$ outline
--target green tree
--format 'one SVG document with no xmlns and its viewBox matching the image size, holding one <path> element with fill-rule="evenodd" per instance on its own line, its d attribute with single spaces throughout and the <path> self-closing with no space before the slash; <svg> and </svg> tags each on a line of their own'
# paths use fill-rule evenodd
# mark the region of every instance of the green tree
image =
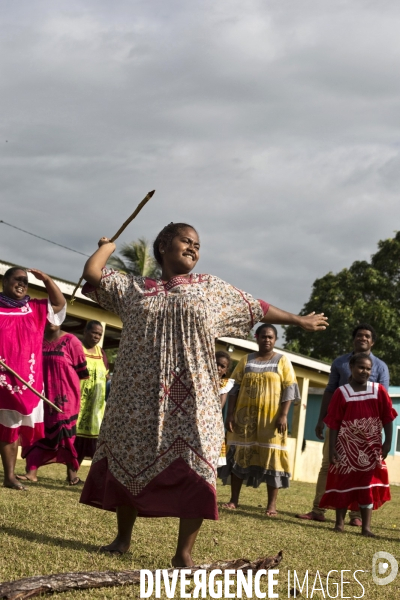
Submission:
<svg viewBox="0 0 400 600">
<path fill-rule="evenodd" d="M 390 371 L 392 385 L 400 385 L 400 232 L 396 232 L 396 237 L 378 242 L 378 252 L 372 256 L 370 261 L 357 261 L 337 274 L 329 273 L 314 282 L 310 298 L 299 314 L 304 315 L 312 311 L 323 312 L 329 317 L 329 328 L 323 332 L 311 334 L 292 326 L 285 327 L 286 335 L 285 349 L 305 354 L 315 358 L 330 361 L 342 354 L 351 351 L 352 347 L 351 333 L 356 324 L 364 322 L 370 323 L 377 331 L 378 339 L 373 349 L 374 353 L 387 363 Z"/>
<path fill-rule="evenodd" d="M 111 256 L 107 263 L 108 266 L 115 268 L 124 273 L 127 273 L 136 276 L 140 276 L 152 278 L 156 278 L 160 276 L 161 270 L 151 253 L 150 247 L 146 239 L 140 237 L 139 240 L 127 244 L 123 244 L 120 250 L 120 253 L 123 258 L 116 256 Z"/>
</svg>

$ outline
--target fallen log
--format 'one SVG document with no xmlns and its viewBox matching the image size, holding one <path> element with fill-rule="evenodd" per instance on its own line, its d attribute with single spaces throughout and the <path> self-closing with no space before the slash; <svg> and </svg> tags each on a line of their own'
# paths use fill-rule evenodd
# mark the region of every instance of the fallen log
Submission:
<svg viewBox="0 0 400 600">
<path fill-rule="evenodd" d="M 10 582 L 0 583 L 0 598 L 8 600 L 25 600 L 43 594 L 51 594 L 74 590 L 83 590 L 95 588 L 121 586 L 139 584 L 140 580 L 140 570 L 129 570 L 118 572 L 110 571 L 100 572 L 96 571 L 90 572 L 75 572 L 25 578 Z M 210 564 L 199 565 L 191 568 L 191 574 L 200 569 L 208 572 L 216 569 L 225 570 L 229 569 L 246 571 L 250 570 L 254 573 L 261 569 L 267 570 L 276 567 L 282 561 L 282 551 L 275 556 L 260 558 L 254 561 L 243 558 L 226 561 L 217 561 Z M 173 573 L 176 569 L 171 568 L 167 570 L 169 578 L 172 578 Z"/>
</svg>

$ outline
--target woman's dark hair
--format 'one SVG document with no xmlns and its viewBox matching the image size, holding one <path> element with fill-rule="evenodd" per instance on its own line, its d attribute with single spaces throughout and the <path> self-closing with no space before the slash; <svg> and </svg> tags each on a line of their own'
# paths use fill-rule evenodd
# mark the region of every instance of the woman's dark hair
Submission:
<svg viewBox="0 0 400 600">
<path fill-rule="evenodd" d="M 227 352 L 220 350 L 221 351 L 217 351 L 215 354 L 216 359 L 221 358 L 225 358 L 228 362 L 228 364 L 227 369 L 229 370 L 231 362 L 231 358 L 228 352 Z"/>
<path fill-rule="evenodd" d="M 96 320 L 90 320 L 92 321 L 88 321 L 85 327 L 86 332 L 87 331 L 90 331 L 93 327 L 94 326 L 99 326 L 103 327 L 102 323 L 100 321 Z"/>
<path fill-rule="evenodd" d="M 196 229 L 192 226 L 186 223 L 175 223 L 171 222 L 169 225 L 165 226 L 157 236 L 153 244 L 153 250 L 154 256 L 157 262 L 162 266 L 163 258 L 158 246 L 162 243 L 167 247 L 169 247 L 173 239 L 179 234 L 182 229 L 188 228 L 193 229 L 197 233 Z"/>
<path fill-rule="evenodd" d="M 371 332 L 372 341 L 375 343 L 377 336 L 375 329 L 369 324 L 367 323 L 362 323 L 357 325 L 354 329 L 352 333 L 352 338 L 355 339 L 356 335 L 359 330 L 366 330 Z"/>
<path fill-rule="evenodd" d="M 263 329 L 269 329 L 273 330 L 276 339 L 278 338 L 278 334 L 277 330 L 275 326 L 271 324 L 266 323 L 261 325 L 256 329 L 255 335 L 256 339 L 261 333 Z"/>
<path fill-rule="evenodd" d="M 3 278 L 4 280 L 8 280 L 12 277 L 15 272 L 19 271 L 23 271 L 27 276 L 27 271 L 25 268 L 16 266 L 10 268 L 4 273 Z"/>
<path fill-rule="evenodd" d="M 368 359 L 371 363 L 372 365 L 372 360 L 370 355 L 364 352 L 360 352 L 360 353 L 353 354 L 350 359 L 349 362 L 350 367 L 355 365 L 358 361 L 364 359 Z"/>
</svg>

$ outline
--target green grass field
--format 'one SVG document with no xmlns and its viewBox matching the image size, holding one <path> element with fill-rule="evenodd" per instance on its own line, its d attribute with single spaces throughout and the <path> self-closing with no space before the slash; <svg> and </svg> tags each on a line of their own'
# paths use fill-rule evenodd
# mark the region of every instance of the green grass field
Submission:
<svg viewBox="0 0 400 600">
<path fill-rule="evenodd" d="M 124 557 L 110 557 L 98 553 L 98 546 L 112 540 L 115 534 L 115 515 L 78 504 L 81 488 L 69 487 L 65 481 L 64 466 L 47 466 L 39 471 L 40 483 L 28 485 L 27 493 L 0 488 L 0 540 L 1 548 L 0 581 L 7 581 L 34 575 L 76 571 L 147 569 L 166 569 L 174 552 L 178 523 L 177 519 L 137 519 L 131 550 Z M 296 512 L 310 510 L 315 486 L 294 481 L 289 490 L 282 491 L 278 500 L 279 517 L 265 518 L 262 508 L 266 502 L 266 488 L 243 490 L 240 507 L 235 513 L 221 509 L 219 522 L 205 522 L 195 545 L 194 560 L 200 564 L 220 559 L 247 557 L 254 559 L 260 556 L 275 555 L 279 550 L 283 550 L 283 560 L 280 566 L 278 592 L 280 598 L 287 598 L 287 572 L 296 570 L 301 581 L 309 570 L 310 592 L 318 569 L 324 583 L 329 570 L 365 570 L 357 576 L 365 588 L 364 599 L 394 599 L 400 596 L 400 573 L 392 584 L 379 586 L 372 582 L 371 567 L 373 553 L 383 550 L 392 554 L 400 561 L 400 488 L 392 487 L 392 501 L 373 514 L 372 530 L 379 536 L 374 539 L 363 538 L 358 528 L 348 527 L 343 535 L 332 533 L 334 513 L 329 511 L 327 523 L 304 522 L 293 517 Z M 139 586 L 71 592 L 53 595 L 54 599 L 90 599 L 139 598 Z M 344 587 L 344 597 L 362 596 L 362 588 L 356 583 Z M 229 488 L 218 485 L 219 504 L 229 499 Z M 24 461 L 18 461 L 17 472 L 24 472 Z M 84 479 L 89 468 L 83 466 L 80 474 Z M 321 591 L 311 596 L 318 600 L 324 597 Z M 330 594 L 335 598 L 335 591 L 332 587 Z"/>
</svg>

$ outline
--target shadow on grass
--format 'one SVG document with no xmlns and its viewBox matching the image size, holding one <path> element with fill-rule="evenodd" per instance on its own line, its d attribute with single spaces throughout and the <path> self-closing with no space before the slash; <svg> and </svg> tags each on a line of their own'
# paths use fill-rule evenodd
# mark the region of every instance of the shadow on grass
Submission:
<svg viewBox="0 0 400 600">
<path fill-rule="evenodd" d="M 83 487 L 83 484 L 71 486 L 66 482 L 61 481 L 57 482 L 51 479 L 42 478 L 37 481 L 39 482 L 33 482 L 25 481 L 21 480 L 21 483 L 29 490 L 36 489 L 40 488 L 41 489 L 45 488 L 53 491 L 55 490 L 72 491 L 78 490 L 82 491 Z"/>
<path fill-rule="evenodd" d="M 88 552 L 99 552 L 99 546 L 97 545 L 86 543 L 76 540 L 66 539 L 58 537 L 53 537 L 42 533 L 38 533 L 13 527 L 1 526 L 0 531 L 9 535 L 12 536 L 23 539 L 24 541 L 33 542 L 64 548 L 66 548 L 78 551 L 84 550 Z"/>
<path fill-rule="evenodd" d="M 280 520 L 281 516 L 289 517 L 291 519 L 295 519 L 295 523 L 298 525 L 308 526 L 310 525 L 325 528 L 316 521 L 307 521 L 296 518 L 296 513 L 278 508 L 278 515 L 269 518 L 265 513 L 266 508 L 256 507 L 249 505 L 240 505 L 234 510 L 225 508 L 220 505 L 218 507 L 222 514 L 230 514 L 244 516 L 262 520 Z M 334 522 L 334 519 L 327 519 L 327 523 Z M 288 522 L 285 518 L 285 522 L 288 523 Z"/>
</svg>

